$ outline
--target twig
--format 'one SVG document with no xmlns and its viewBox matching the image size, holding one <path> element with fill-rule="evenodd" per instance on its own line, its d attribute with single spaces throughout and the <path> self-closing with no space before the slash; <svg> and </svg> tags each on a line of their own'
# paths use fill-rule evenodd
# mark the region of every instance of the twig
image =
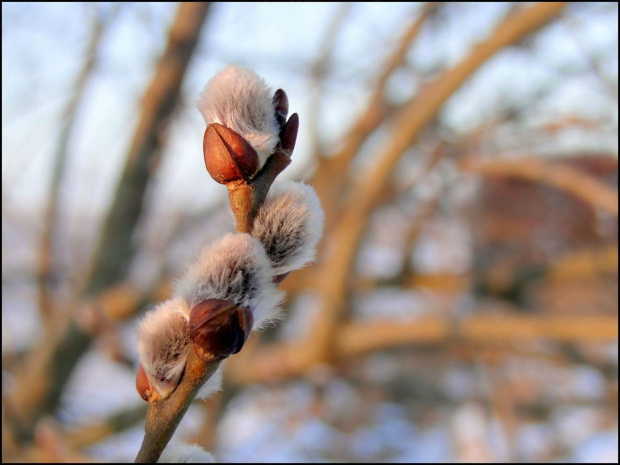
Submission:
<svg viewBox="0 0 620 465">
<path fill-rule="evenodd" d="M 167 399 L 155 401 L 149 404 L 149 409 L 146 417 L 145 436 L 135 461 L 137 463 L 153 463 L 157 461 L 168 443 L 201 386 L 214 374 L 222 360 L 205 362 L 197 354 L 194 346 L 190 344 L 190 352 L 184 373 L 177 387 Z M 237 232 L 247 233 L 251 232 L 256 214 L 264 201 L 272 184 L 276 178 L 291 162 L 290 156 L 294 146 L 298 125 L 298 118 L 295 113 L 288 121 L 287 126 L 290 130 L 281 132 L 281 144 L 269 158 L 259 173 L 249 183 L 239 183 L 229 187 L 230 206 L 235 216 Z M 282 280 L 282 276 L 275 278 Z"/>
<path fill-rule="evenodd" d="M 246 184 L 229 185 L 229 199 L 231 208 L 235 216 L 237 232 L 251 233 L 253 223 L 260 207 L 264 201 L 271 186 L 276 178 L 290 163 L 290 156 L 281 151 L 276 151 L 267 161 L 264 167 L 252 181 Z"/>
<path fill-rule="evenodd" d="M 163 401 L 150 403 L 146 417 L 145 434 L 142 444 L 135 461 L 137 463 L 156 463 L 175 431 L 201 386 L 213 375 L 219 366 L 221 361 L 205 362 L 198 356 L 192 345 L 182 380 L 170 397 Z"/>
</svg>

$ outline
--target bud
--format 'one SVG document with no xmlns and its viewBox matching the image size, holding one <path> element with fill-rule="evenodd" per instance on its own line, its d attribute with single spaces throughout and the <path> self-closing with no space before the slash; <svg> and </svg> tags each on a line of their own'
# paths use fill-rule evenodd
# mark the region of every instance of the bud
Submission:
<svg viewBox="0 0 620 465">
<path fill-rule="evenodd" d="M 269 260 L 261 243 L 250 235 L 245 233 L 229 233 L 218 239 L 201 251 L 197 260 L 190 264 L 185 272 L 175 284 L 175 295 L 183 298 L 191 308 L 206 300 L 217 299 L 233 302 L 236 306 L 251 311 L 256 329 L 266 322 L 278 316 L 278 305 L 283 296 L 283 292 L 277 290 L 273 282 L 273 273 Z"/>
<path fill-rule="evenodd" d="M 221 360 L 240 351 L 248 337 L 253 325 L 253 316 L 249 310 L 237 307 L 234 302 L 217 299 L 209 299 L 200 302 L 192 308 L 189 321 L 190 337 L 198 355 L 205 361 Z"/>
<path fill-rule="evenodd" d="M 297 113 L 294 113 L 289 119 L 283 127 L 280 136 L 281 147 L 284 153 L 285 153 L 290 157 L 294 149 L 298 132 L 299 124 L 299 118 Z"/>
<path fill-rule="evenodd" d="M 257 172 L 259 163 L 258 156 L 253 147 L 249 144 L 238 134 L 217 122 L 208 126 L 205 132 L 203 144 L 204 159 L 206 168 L 213 179 L 219 183 L 224 184 L 234 181 L 249 181 Z"/>
<path fill-rule="evenodd" d="M 288 114 L 289 106 L 288 99 L 287 95 L 283 89 L 278 89 L 274 94 L 273 98 L 273 102 L 275 113 L 276 119 L 280 127 L 283 128 Z"/>
<path fill-rule="evenodd" d="M 280 125 L 276 117 L 276 105 L 280 114 L 284 109 L 284 101 L 280 93 L 275 101 L 268 84 L 255 73 L 250 70 L 230 65 L 214 76 L 207 84 L 199 98 L 197 106 L 208 126 L 217 123 L 232 130 L 254 148 L 259 160 L 258 169 L 262 168 L 267 159 L 273 152 L 279 140 Z"/>
<path fill-rule="evenodd" d="M 148 402 L 151 402 L 159 399 L 159 395 L 156 389 L 152 385 L 148 379 L 148 377 L 141 363 L 138 368 L 136 379 L 136 388 L 138 392 L 142 399 Z"/>
</svg>

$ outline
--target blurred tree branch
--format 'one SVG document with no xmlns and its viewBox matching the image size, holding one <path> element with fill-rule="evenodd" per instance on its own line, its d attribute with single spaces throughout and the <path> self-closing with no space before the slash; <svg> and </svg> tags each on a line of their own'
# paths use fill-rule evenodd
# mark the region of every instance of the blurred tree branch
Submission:
<svg viewBox="0 0 620 465">
<path fill-rule="evenodd" d="M 312 184 L 322 200 L 325 213 L 325 232 L 324 237 L 329 237 L 334 226 L 335 221 L 342 210 L 342 199 L 343 191 L 346 185 L 346 174 L 351 162 L 369 136 L 392 115 L 396 112 L 397 108 L 387 104 L 384 99 L 385 88 L 390 77 L 404 62 L 406 54 L 414 42 L 427 18 L 436 11 L 437 3 L 429 3 L 423 7 L 422 12 L 412 20 L 399 40 L 396 48 L 389 56 L 378 78 L 371 96 L 365 109 L 343 138 L 344 145 L 334 154 L 327 157 L 322 153 L 314 153 L 319 162 L 316 170 L 308 182 Z M 299 283 L 311 283 L 315 281 L 316 267 L 306 267 L 296 273 L 295 277 L 284 282 L 282 288 L 292 300 L 303 288 L 313 285 L 304 286 Z M 319 246 L 319 255 L 322 255 L 326 240 L 322 240 Z M 341 183 L 336 183 L 333 179 L 342 179 Z"/>
<path fill-rule="evenodd" d="M 96 257 L 86 288 L 88 294 L 93 295 L 123 281 L 135 250 L 132 239 L 139 218 L 148 181 L 156 166 L 164 140 L 164 134 L 185 74 L 210 6 L 210 3 L 181 3 L 170 30 L 168 44 L 158 64 L 151 82 L 144 95 L 139 121 L 126 158 L 126 164 L 102 233 L 102 241 L 96 252 Z M 27 437 L 34 420 L 56 408 L 64 387 L 75 365 L 92 341 L 92 336 L 72 317 L 79 314 L 84 303 L 80 303 L 77 308 L 67 310 L 65 318 L 47 332 L 40 347 L 35 349 L 28 357 L 23 375 L 17 378 L 17 386 L 11 399 L 19 416 L 23 434 Z"/>
<path fill-rule="evenodd" d="M 559 162 L 549 162 L 533 157 L 521 157 L 517 159 L 494 159 L 490 160 L 479 157 L 468 157 L 460 161 L 460 169 L 481 174 L 487 176 L 499 176 L 510 177 L 548 184 L 554 187 L 565 191 L 580 199 L 617 217 L 618 213 L 618 192 L 592 176 Z"/>
<path fill-rule="evenodd" d="M 351 162 L 361 147 L 374 130 L 386 121 L 386 119 L 392 112 L 384 99 L 384 93 L 388 80 L 399 67 L 404 63 L 406 55 L 420 32 L 425 21 L 437 8 L 436 2 L 425 5 L 421 13 L 411 22 L 398 42 L 396 48 L 388 58 L 376 83 L 365 109 L 343 138 L 344 146 L 335 154 L 326 158 L 323 154 L 317 152 L 316 156 L 320 156 L 318 166 L 310 181 L 315 187 L 320 198 L 331 200 L 325 205 L 326 225 L 326 230 L 330 231 L 337 216 L 342 210 L 341 197 L 345 183 L 334 183 L 333 179 L 338 178 L 342 179 L 349 168 Z"/>
<path fill-rule="evenodd" d="M 353 4 L 348 2 L 342 2 L 337 9 L 329 25 L 321 43 L 315 60 L 310 66 L 309 74 L 311 81 L 310 89 L 311 99 L 311 103 L 309 106 L 309 113 L 307 116 L 309 132 L 309 138 L 311 145 L 311 153 L 320 154 L 322 153 L 321 141 L 319 127 L 319 122 L 321 115 L 323 87 L 325 78 L 328 72 L 330 63 L 334 49 L 334 45 L 352 9 Z"/>
<path fill-rule="evenodd" d="M 426 125 L 432 121 L 443 104 L 480 65 L 503 48 L 520 40 L 551 21 L 564 8 L 565 3 L 538 3 L 514 13 L 505 18 L 488 38 L 475 46 L 469 55 L 451 69 L 446 71 L 426 88 L 420 95 L 401 109 L 395 117 L 385 147 L 380 151 L 381 157 L 357 178 L 356 182 L 351 188 L 340 219 L 331 237 L 331 249 L 327 253 L 321 267 L 323 280 L 319 291 L 322 304 L 318 317 L 314 323 L 310 335 L 312 358 L 327 361 L 333 351 L 334 335 L 344 308 L 348 277 L 364 230 L 368 215 L 391 175 L 396 163 Z"/>
<path fill-rule="evenodd" d="M 614 341 L 618 336 L 618 316 L 570 316 L 478 315 L 456 321 L 441 317 L 427 317 L 411 320 L 378 319 L 365 322 L 351 323 L 340 326 L 338 331 L 339 335 L 332 348 L 334 361 L 340 363 L 375 352 L 409 346 L 445 345 L 450 342 L 459 341 L 469 344 L 509 344 L 519 342 L 546 339 L 563 342 Z M 264 348 L 249 362 L 240 358 L 233 360 L 227 365 L 227 374 L 232 382 L 245 384 L 303 377 L 314 367 L 319 366 L 322 362 L 307 355 L 304 343 L 285 343 Z"/>
<path fill-rule="evenodd" d="M 39 266 L 37 277 L 39 292 L 39 309 L 45 321 L 52 316 L 53 308 L 53 300 L 49 289 L 54 267 L 53 249 L 59 213 L 60 189 L 66 167 L 67 152 L 68 144 L 71 138 L 78 108 L 90 77 L 94 70 L 101 42 L 105 32 L 113 22 L 119 10 L 119 4 L 114 8 L 112 14 L 105 19 L 97 12 L 95 7 L 91 5 L 94 12 L 93 24 L 90 37 L 86 49 L 84 62 L 73 86 L 74 90 L 63 111 L 62 122 L 55 152 L 55 159 L 52 171 L 48 204 L 44 214 L 42 237 L 39 253 Z"/>
</svg>

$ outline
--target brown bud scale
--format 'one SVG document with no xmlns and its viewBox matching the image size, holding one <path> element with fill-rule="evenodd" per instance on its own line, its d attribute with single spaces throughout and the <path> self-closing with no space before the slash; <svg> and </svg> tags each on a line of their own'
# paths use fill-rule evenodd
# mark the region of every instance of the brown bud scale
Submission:
<svg viewBox="0 0 620 465">
<path fill-rule="evenodd" d="M 283 128 L 280 133 L 280 141 L 281 147 L 285 154 L 290 157 L 294 149 L 298 132 L 299 126 L 299 118 L 297 113 L 294 113 L 289 119 L 286 124 Z"/>
<path fill-rule="evenodd" d="M 221 360 L 240 351 L 248 337 L 253 325 L 253 316 L 251 311 L 237 306 L 233 302 L 219 299 L 208 299 L 202 301 L 193 307 L 190 314 L 190 337 L 200 358 L 206 361 Z"/>
<path fill-rule="evenodd" d="M 259 159 L 256 150 L 241 136 L 230 128 L 217 123 L 213 123 L 206 127 L 203 143 L 203 151 L 206 169 L 215 181 L 222 184 L 226 184 L 233 181 L 248 181 L 255 175 L 259 167 Z"/>
<path fill-rule="evenodd" d="M 137 374 L 136 379 L 136 388 L 138 392 L 142 399 L 150 403 L 155 401 L 159 399 L 159 394 L 156 389 L 152 386 L 144 369 L 142 365 L 139 365 Z"/>
<path fill-rule="evenodd" d="M 275 113 L 276 119 L 281 129 L 285 124 L 287 115 L 288 115 L 289 106 L 288 97 L 283 89 L 278 89 L 274 94 L 273 98 L 273 102 Z"/>
</svg>

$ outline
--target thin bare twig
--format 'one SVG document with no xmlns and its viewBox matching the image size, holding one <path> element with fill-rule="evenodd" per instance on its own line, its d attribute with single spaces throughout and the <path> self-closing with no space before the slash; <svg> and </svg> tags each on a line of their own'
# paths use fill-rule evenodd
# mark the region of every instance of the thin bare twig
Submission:
<svg viewBox="0 0 620 465">
<path fill-rule="evenodd" d="M 319 47 L 319 51 L 315 60 L 310 66 L 309 75 L 311 79 L 309 91 L 311 101 L 306 118 L 309 135 L 308 139 L 312 145 L 310 151 L 320 156 L 322 154 L 322 150 L 319 126 L 322 104 L 322 92 L 325 78 L 328 71 L 336 40 L 342 29 L 352 9 L 353 4 L 348 2 L 343 2 L 339 6 L 327 28 L 327 31 Z"/>
<path fill-rule="evenodd" d="M 91 35 L 86 50 L 86 58 L 73 86 L 75 90 L 66 105 L 62 117 L 63 121 L 60 131 L 55 154 L 55 160 L 52 171 L 48 204 L 44 214 L 42 237 L 39 252 L 39 259 L 37 276 L 39 308 L 45 322 L 51 315 L 53 304 L 50 292 L 49 285 L 53 268 L 53 247 L 59 208 L 59 194 L 65 169 L 68 143 L 71 137 L 78 107 L 87 84 L 95 66 L 102 37 L 118 12 L 118 8 L 114 8 L 114 15 L 105 20 L 95 12 Z"/>
</svg>

